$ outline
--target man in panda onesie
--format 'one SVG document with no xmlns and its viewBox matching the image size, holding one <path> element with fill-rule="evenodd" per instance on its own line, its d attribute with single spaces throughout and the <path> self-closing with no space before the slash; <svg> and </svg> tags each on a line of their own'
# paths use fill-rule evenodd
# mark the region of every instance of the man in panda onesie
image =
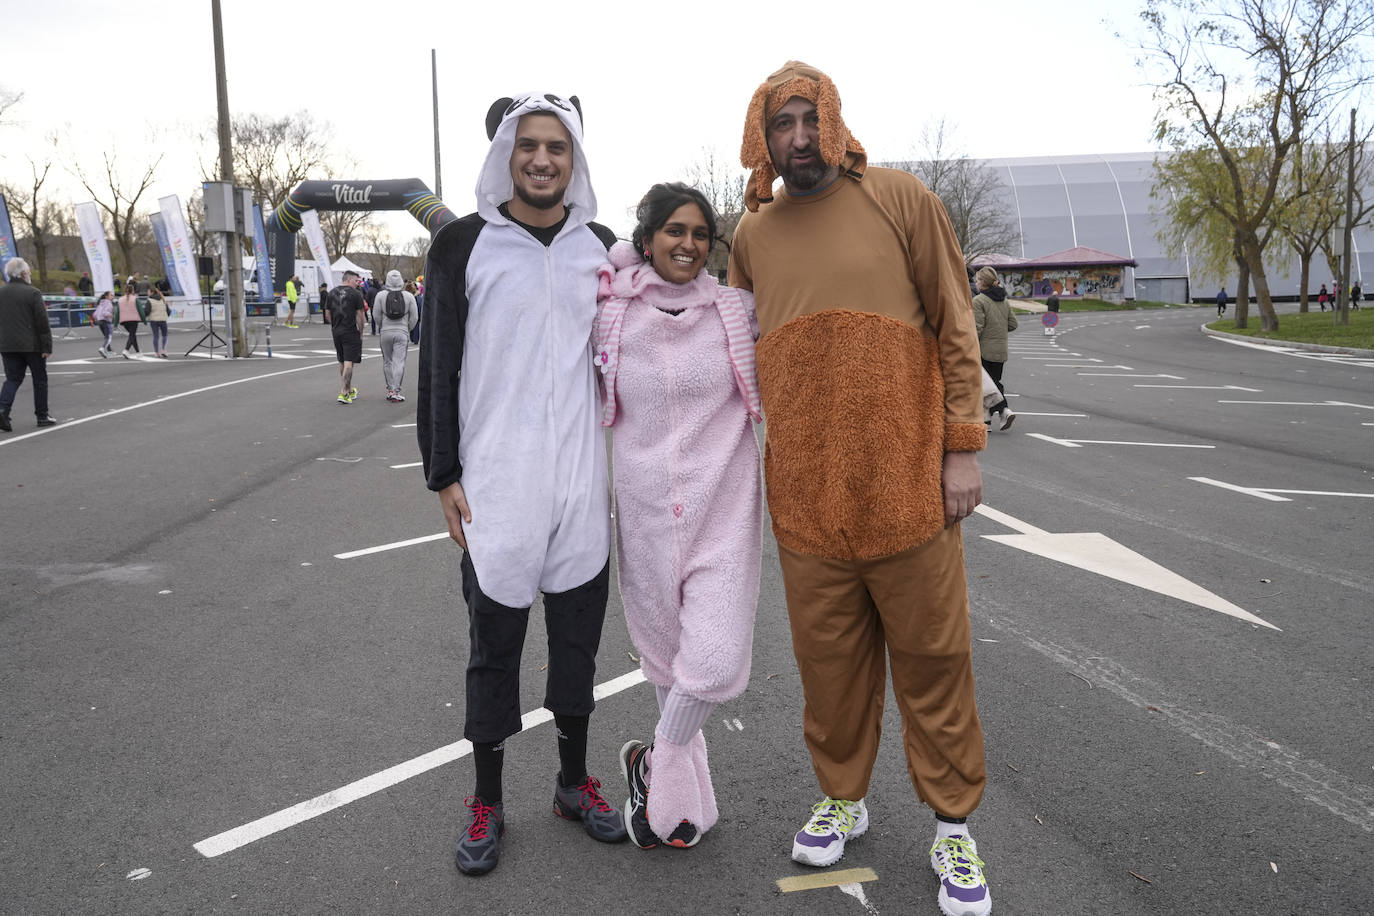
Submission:
<svg viewBox="0 0 1374 916">
<path fill-rule="evenodd" d="M 554 812 L 581 821 L 593 838 L 612 843 L 627 838 L 621 813 L 606 801 L 584 766 L 595 666 L 608 592 L 610 516 L 605 445 L 599 425 L 600 408 L 590 337 L 597 310 L 598 271 L 615 236 L 593 221 L 597 205 L 583 151 L 580 103 L 575 97 L 534 93 L 496 101 L 486 116 L 491 146 L 476 187 L 478 211 L 441 228 L 428 251 L 417 407 L 418 438 L 429 489 L 437 491 L 451 536 L 463 549 L 460 578 L 470 620 L 464 736 L 473 743 L 477 786 L 466 802 L 469 818 L 456 850 L 457 868 L 468 874 L 483 874 L 497 865 L 504 822 L 501 788 L 504 740 L 520 731 L 519 670 L 529 610 L 537 594 L 543 592 L 549 657 L 544 705 L 554 714 L 561 768 L 555 783 Z"/>
</svg>

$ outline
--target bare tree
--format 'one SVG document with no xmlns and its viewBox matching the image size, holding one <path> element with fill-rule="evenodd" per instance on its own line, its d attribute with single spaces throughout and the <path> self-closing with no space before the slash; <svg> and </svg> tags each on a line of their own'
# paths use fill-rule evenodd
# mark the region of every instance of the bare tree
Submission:
<svg viewBox="0 0 1374 916">
<path fill-rule="evenodd" d="M 42 190 L 53 164 L 50 158 L 41 164 L 29 158 L 31 178 L 24 188 L 8 184 L 2 189 L 11 206 L 11 213 L 28 232 L 30 242 L 34 251 L 34 261 L 37 268 L 40 289 L 46 289 L 48 281 L 48 244 L 54 207 L 44 199 Z"/>
<path fill-rule="evenodd" d="M 319 212 L 321 228 L 324 235 L 327 249 L 337 255 L 345 254 L 352 245 L 354 235 L 371 223 L 372 214 L 368 211 L 335 210 Z"/>
<path fill-rule="evenodd" d="M 371 224 L 361 233 L 363 242 L 370 249 L 369 256 L 361 259 L 370 262 L 366 264 L 373 272 L 374 278 L 382 281 L 390 270 L 395 269 L 400 270 L 404 256 L 401 250 L 397 247 L 384 227 L 376 224 Z"/>
<path fill-rule="evenodd" d="M 138 202 L 154 182 L 156 171 L 162 160 L 162 154 L 146 166 L 137 181 L 127 181 L 120 175 L 114 154 L 107 152 L 103 154 L 104 170 L 103 181 L 98 182 L 101 190 L 97 191 L 92 181 L 78 165 L 75 170 L 76 175 L 101 209 L 108 217 L 113 236 L 121 252 L 123 271 L 132 273 L 135 269 L 134 254 L 136 247 L 147 242 L 152 230 L 146 217 L 138 213 Z"/>
<path fill-rule="evenodd" d="M 7 112 L 21 101 L 23 97 L 23 92 L 0 88 L 0 126 L 11 124 L 6 119 Z"/>
<path fill-rule="evenodd" d="M 1278 329 L 1264 264 L 1261 237 L 1272 224 L 1282 179 L 1295 149 L 1339 102 L 1370 80 L 1363 47 L 1374 23 L 1374 12 L 1366 0 L 1219 0 L 1214 8 L 1204 8 L 1194 0 L 1148 0 L 1140 15 L 1145 29 L 1139 61 L 1154 83 L 1157 107 L 1156 139 L 1176 150 L 1206 149 L 1215 152 L 1224 182 L 1202 181 L 1217 192 L 1212 205 L 1232 227 L 1257 295 L 1263 330 Z M 1237 326 L 1245 327 L 1245 312 L 1238 308 Z"/>
<path fill-rule="evenodd" d="M 431 240 L 429 236 L 417 236 L 410 239 L 406 244 L 404 251 L 408 264 L 407 276 L 413 278 L 420 275 L 424 272 L 427 255 Z"/>
<path fill-rule="evenodd" d="M 699 159 L 688 167 L 688 182 L 704 194 L 717 214 L 717 232 L 722 241 L 731 239 L 745 209 L 744 200 L 747 176 L 732 160 L 721 155 L 715 149 L 703 148 Z M 704 267 L 714 276 L 722 276 L 727 267 L 729 254 L 727 244 L 715 244 Z"/>
<path fill-rule="evenodd" d="M 234 117 L 231 126 L 235 183 L 252 190 L 255 200 L 266 206 L 275 206 L 283 201 L 292 188 L 313 174 L 317 177 L 327 170 L 331 129 L 327 124 L 319 124 L 307 111 L 301 111 L 277 119 L 254 113 Z M 202 160 L 201 169 L 205 181 L 218 181 L 217 140 L 209 133 L 202 135 L 201 141 L 217 152 L 209 164 Z"/>
<path fill-rule="evenodd" d="M 1004 207 L 1006 197 L 1003 183 L 994 170 L 953 147 L 954 127 L 944 119 L 922 127 L 920 159 L 888 163 L 893 167 L 915 174 L 941 200 L 950 218 L 967 266 L 980 256 L 996 253 L 1005 254 L 1020 250 L 1021 238 L 1017 226 L 1006 217 Z"/>
</svg>

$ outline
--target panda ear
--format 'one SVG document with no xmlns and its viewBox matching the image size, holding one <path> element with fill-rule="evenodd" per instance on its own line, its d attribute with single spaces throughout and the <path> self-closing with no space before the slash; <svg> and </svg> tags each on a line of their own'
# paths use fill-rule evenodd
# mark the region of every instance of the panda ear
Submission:
<svg viewBox="0 0 1374 916">
<path fill-rule="evenodd" d="M 585 128 L 583 117 L 583 114 L 580 102 L 577 96 L 574 95 L 569 97 L 569 100 L 576 110 L 579 118 L 579 122 Z"/>
<path fill-rule="evenodd" d="M 514 100 L 509 97 L 504 97 L 493 102 L 486 115 L 485 124 L 489 141 L 493 139 L 503 119 L 508 108 Z"/>
</svg>

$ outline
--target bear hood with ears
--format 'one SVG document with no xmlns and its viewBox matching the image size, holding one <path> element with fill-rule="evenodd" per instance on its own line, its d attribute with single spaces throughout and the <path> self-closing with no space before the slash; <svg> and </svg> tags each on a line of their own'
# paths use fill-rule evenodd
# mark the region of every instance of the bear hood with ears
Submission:
<svg viewBox="0 0 1374 916">
<path fill-rule="evenodd" d="M 476 187 L 478 212 L 487 222 L 501 224 L 509 222 L 497 209 L 514 196 L 514 187 L 510 172 L 510 160 L 519 119 L 525 114 L 544 112 L 556 115 L 568 130 L 573 142 L 573 175 L 565 193 L 564 202 L 570 209 L 567 226 L 586 224 L 596 218 L 597 205 L 584 152 L 581 105 L 576 96 L 565 98 L 552 93 L 531 92 L 512 98 L 497 99 L 488 111 L 486 125 L 491 144 Z"/>
</svg>

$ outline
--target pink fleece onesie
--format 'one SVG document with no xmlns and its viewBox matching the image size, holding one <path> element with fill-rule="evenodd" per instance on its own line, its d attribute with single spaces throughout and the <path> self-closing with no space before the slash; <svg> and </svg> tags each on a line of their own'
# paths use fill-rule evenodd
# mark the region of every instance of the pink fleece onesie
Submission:
<svg viewBox="0 0 1374 916">
<path fill-rule="evenodd" d="M 741 694 L 748 680 L 761 565 L 762 496 L 760 454 L 751 420 L 758 417 L 758 394 L 753 368 L 753 337 L 757 333 L 750 293 L 721 287 L 705 273 L 679 286 L 663 279 L 628 246 L 612 248 L 614 270 L 603 267 L 596 353 L 607 388 L 603 425 L 614 425 L 613 484 L 616 505 L 619 584 L 630 634 L 641 654 L 644 676 L 658 687 L 680 689 L 701 700 L 718 703 Z M 654 788 L 677 762 L 664 758 L 671 748 L 660 741 L 654 751 Z M 696 768 L 704 796 L 710 794 L 703 744 Z M 652 823 L 658 807 L 651 786 L 649 815 Z"/>
</svg>

